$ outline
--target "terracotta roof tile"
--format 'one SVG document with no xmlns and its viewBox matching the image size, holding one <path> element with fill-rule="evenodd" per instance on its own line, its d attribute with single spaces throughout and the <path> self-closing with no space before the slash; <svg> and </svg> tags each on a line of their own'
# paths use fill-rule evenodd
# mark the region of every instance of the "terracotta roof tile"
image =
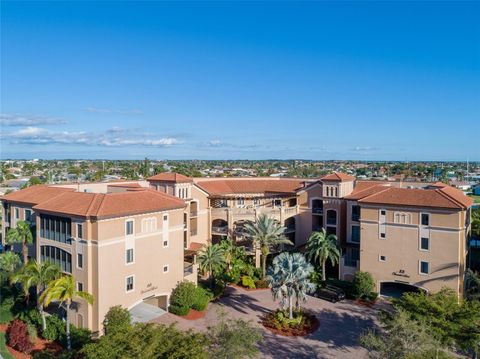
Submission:
<svg viewBox="0 0 480 359">
<path fill-rule="evenodd" d="M 305 180 L 287 179 L 255 179 L 227 179 L 203 181 L 199 181 L 195 184 L 210 195 L 219 195 L 223 196 L 227 195 L 246 194 L 251 194 L 260 193 L 265 194 L 269 193 L 274 194 L 292 194 L 303 187 Z"/>
<path fill-rule="evenodd" d="M 389 184 L 385 183 L 377 183 L 373 184 L 370 182 L 369 184 L 365 183 L 362 185 L 357 185 L 350 195 L 344 197 L 345 199 L 352 200 L 359 200 L 361 199 L 388 189 L 391 188 Z"/>
<path fill-rule="evenodd" d="M 465 209 L 469 207 L 473 204 L 473 200 L 465 195 L 460 191 L 451 187 L 447 186 L 442 188 L 432 189 L 402 188 L 388 188 L 388 189 L 365 197 L 359 200 L 360 203 L 382 204 L 421 207 L 446 208 L 451 209 Z"/>
<path fill-rule="evenodd" d="M 135 182 L 131 183 L 126 183 L 114 184 L 110 184 L 106 185 L 109 187 L 113 187 L 130 188 L 142 188 L 142 187 L 139 183 Z"/>
<path fill-rule="evenodd" d="M 74 216 L 89 217 L 97 219 L 108 218 L 152 212 L 186 207 L 184 201 L 170 195 L 152 190 L 145 189 L 139 190 L 105 194 L 103 193 L 67 192 L 33 207 L 35 210 L 70 215 Z"/>
<path fill-rule="evenodd" d="M 21 190 L 10 193 L 6 195 L 1 198 L 3 200 L 32 205 L 38 204 L 55 197 L 67 192 L 72 192 L 75 190 L 71 188 L 52 187 L 45 185 L 35 185 Z"/>
<path fill-rule="evenodd" d="M 334 172 L 334 173 L 321 177 L 321 180 L 324 181 L 334 181 L 341 182 L 350 181 L 354 181 L 356 177 L 348 175 L 344 173 L 338 172 Z"/>
<path fill-rule="evenodd" d="M 164 172 L 166 173 L 161 173 L 147 178 L 148 181 L 160 181 L 167 182 L 184 183 L 188 183 L 193 182 L 193 179 L 184 175 L 172 172 Z"/>
</svg>

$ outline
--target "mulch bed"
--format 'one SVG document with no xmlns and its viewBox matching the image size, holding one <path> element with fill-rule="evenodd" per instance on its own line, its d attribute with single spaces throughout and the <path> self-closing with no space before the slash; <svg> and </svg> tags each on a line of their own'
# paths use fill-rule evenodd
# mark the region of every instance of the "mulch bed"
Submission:
<svg viewBox="0 0 480 359">
<path fill-rule="evenodd" d="M 16 359 L 31 359 L 33 354 L 46 350 L 47 350 L 53 353 L 57 353 L 62 351 L 63 349 L 61 345 L 55 342 L 52 342 L 38 337 L 35 341 L 33 350 L 30 354 L 26 354 L 18 351 L 12 348 L 7 344 L 6 346 L 11 355 Z M 0 324 L 0 332 L 6 332 L 8 325 L 6 324 Z"/>
<path fill-rule="evenodd" d="M 183 316 L 180 317 L 183 318 L 187 320 L 197 320 L 202 318 L 205 317 L 207 309 L 206 309 L 203 311 L 199 311 L 192 309 L 191 308 L 189 312 L 187 315 Z"/>
<path fill-rule="evenodd" d="M 371 308 L 377 303 L 378 299 L 377 299 L 373 301 L 369 301 L 362 299 L 359 299 L 355 300 L 355 303 Z"/>
<path fill-rule="evenodd" d="M 308 319 L 304 325 L 300 327 L 290 328 L 283 328 L 279 329 L 274 326 L 272 322 L 268 320 L 269 316 L 275 314 L 272 312 L 263 317 L 262 322 L 263 326 L 270 331 L 276 334 L 284 336 L 305 336 L 310 334 L 314 332 L 319 328 L 320 324 L 318 320 L 315 315 L 308 313 L 303 313 Z"/>
<path fill-rule="evenodd" d="M 232 284 L 228 284 L 231 286 L 242 289 L 248 291 L 257 291 L 266 290 L 270 290 L 270 288 L 252 288 L 244 287 L 240 285 L 231 283 Z"/>
</svg>

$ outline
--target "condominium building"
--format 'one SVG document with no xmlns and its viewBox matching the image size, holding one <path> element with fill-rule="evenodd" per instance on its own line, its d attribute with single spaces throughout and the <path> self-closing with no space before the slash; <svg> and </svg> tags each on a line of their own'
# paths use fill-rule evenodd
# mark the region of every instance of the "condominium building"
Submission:
<svg viewBox="0 0 480 359">
<path fill-rule="evenodd" d="M 325 228 L 327 233 L 336 235 L 343 254 L 339 265 L 329 269 L 331 274 L 350 281 L 357 270 L 372 272 L 378 292 L 390 285 L 419 287 L 429 291 L 436 291 L 444 286 L 452 288 L 461 296 L 463 292 L 463 276 L 465 269 L 466 243 L 469 235 L 471 199 L 458 190 L 442 184 L 360 181 L 346 174 L 335 173 L 315 179 L 280 178 L 191 178 L 175 173 L 163 173 L 141 181 L 35 186 L 3 196 L 3 232 L 15 228 L 17 220 L 27 220 L 34 226 L 36 239 L 28 254 L 40 261 L 49 260 L 59 264 L 64 272 L 75 275 L 79 289 L 88 291 L 95 296 L 94 305 L 78 302 L 72 310 L 73 323 L 97 331 L 102 331 L 102 320 L 109 307 L 119 304 L 131 310 L 134 315 L 146 304 L 166 311 L 172 289 L 182 280 L 197 281 L 196 254 L 206 245 L 230 238 L 253 254 L 259 264 L 259 255 L 244 233 L 244 224 L 263 214 L 273 217 L 285 227 L 285 234 L 297 249 L 302 250 L 312 232 Z"/>
</svg>

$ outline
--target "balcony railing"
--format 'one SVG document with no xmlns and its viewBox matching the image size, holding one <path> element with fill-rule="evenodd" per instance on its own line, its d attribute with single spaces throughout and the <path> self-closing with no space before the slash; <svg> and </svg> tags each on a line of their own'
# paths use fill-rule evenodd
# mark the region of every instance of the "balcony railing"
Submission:
<svg viewBox="0 0 480 359">
<path fill-rule="evenodd" d="M 289 224 L 291 225 L 285 226 L 285 231 L 283 232 L 287 233 L 290 232 L 294 232 L 296 228 L 295 225 L 296 224 Z"/>
<path fill-rule="evenodd" d="M 197 235 L 197 229 L 191 229 L 190 231 L 190 235 L 193 236 Z"/>
<path fill-rule="evenodd" d="M 184 263 L 184 277 L 188 276 L 192 274 L 193 274 L 193 263 L 185 262 Z"/>
<path fill-rule="evenodd" d="M 352 221 L 357 221 L 357 223 L 360 219 L 360 214 L 358 214 L 352 213 Z"/>
<path fill-rule="evenodd" d="M 198 215 L 198 211 L 190 211 L 190 217 L 197 217 Z"/>
<path fill-rule="evenodd" d="M 312 213 L 315 214 L 321 214 L 319 215 L 323 214 L 323 208 L 319 207 L 313 207 L 312 209 Z"/>
<path fill-rule="evenodd" d="M 212 226 L 212 232 L 219 233 L 223 233 L 221 234 L 225 233 L 225 235 L 228 231 L 228 226 L 222 226 L 220 227 L 216 226 Z"/>
<path fill-rule="evenodd" d="M 323 226 L 319 225 L 315 226 L 313 226 L 312 231 L 317 231 L 317 232 L 322 230 Z"/>
<path fill-rule="evenodd" d="M 337 223 L 336 218 L 330 218 L 332 219 L 327 218 L 327 225 L 336 225 Z"/>
<path fill-rule="evenodd" d="M 354 259 L 346 257 L 344 257 L 344 265 L 348 267 L 358 268 L 358 264 L 359 260 Z"/>
</svg>

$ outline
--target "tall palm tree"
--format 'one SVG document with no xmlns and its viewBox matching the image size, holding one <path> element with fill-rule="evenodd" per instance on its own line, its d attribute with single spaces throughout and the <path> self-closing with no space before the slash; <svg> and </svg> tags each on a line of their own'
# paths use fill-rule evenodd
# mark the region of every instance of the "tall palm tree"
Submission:
<svg viewBox="0 0 480 359">
<path fill-rule="evenodd" d="M 267 280 L 272 291 L 273 300 L 279 299 L 282 307 L 284 307 L 288 301 L 289 313 L 289 318 L 293 320 L 293 303 L 295 297 L 297 301 L 297 310 L 299 300 L 306 301 L 306 294 L 314 291 L 316 286 L 309 279 L 311 274 L 314 270 L 313 266 L 308 262 L 303 254 L 297 253 L 290 253 L 284 252 L 274 258 L 272 265 L 268 269 L 268 273 Z"/>
<path fill-rule="evenodd" d="M 72 301 L 79 299 L 84 299 L 88 304 L 93 304 L 94 298 L 90 293 L 83 291 L 77 291 L 74 277 L 70 275 L 65 275 L 49 283 L 47 287 L 41 295 L 39 300 L 47 306 L 53 301 L 60 301 L 60 305 L 65 306 L 66 312 L 66 326 L 67 344 L 67 348 L 70 352 L 71 348 L 70 323 L 69 311 Z"/>
<path fill-rule="evenodd" d="M 285 227 L 281 226 L 277 220 L 262 213 L 257 219 L 256 222 L 249 221 L 244 225 L 246 236 L 254 242 L 256 248 L 260 249 L 262 256 L 262 277 L 265 278 L 266 274 L 266 265 L 267 257 L 273 248 L 281 244 L 288 244 L 292 245 L 293 243 L 284 236 Z"/>
<path fill-rule="evenodd" d="M 28 260 L 28 244 L 33 244 L 33 237 L 32 230 L 30 226 L 27 222 L 23 221 L 18 221 L 15 228 L 9 230 L 6 236 L 6 243 L 12 245 L 15 243 L 22 243 L 23 264 L 26 264 Z"/>
<path fill-rule="evenodd" d="M 324 227 L 322 230 L 318 232 L 312 232 L 307 242 L 306 250 L 307 256 L 310 261 L 320 263 L 322 267 L 322 280 L 326 282 L 326 272 L 325 267 L 328 259 L 334 266 L 339 261 L 341 254 L 340 249 L 337 244 L 337 240 L 336 236 L 331 234 L 327 236 Z"/>
<path fill-rule="evenodd" d="M 218 244 L 214 244 L 207 247 L 198 255 L 198 262 L 200 267 L 203 271 L 207 271 L 210 277 L 211 285 L 213 289 L 214 283 L 214 277 L 216 272 L 222 269 L 225 265 L 225 261 L 224 252 L 222 248 Z"/>
<path fill-rule="evenodd" d="M 39 263 L 35 260 L 32 260 L 22 267 L 20 271 L 13 275 L 11 278 L 11 283 L 20 283 L 26 296 L 28 296 L 29 289 L 33 286 L 36 286 L 37 295 L 40 296 L 45 290 L 48 284 L 54 280 L 58 279 L 61 275 L 61 270 L 58 265 L 48 262 Z M 37 307 L 42 317 L 42 326 L 43 330 L 46 330 L 46 321 L 44 309 L 44 304 L 39 297 L 37 300 Z"/>
</svg>

